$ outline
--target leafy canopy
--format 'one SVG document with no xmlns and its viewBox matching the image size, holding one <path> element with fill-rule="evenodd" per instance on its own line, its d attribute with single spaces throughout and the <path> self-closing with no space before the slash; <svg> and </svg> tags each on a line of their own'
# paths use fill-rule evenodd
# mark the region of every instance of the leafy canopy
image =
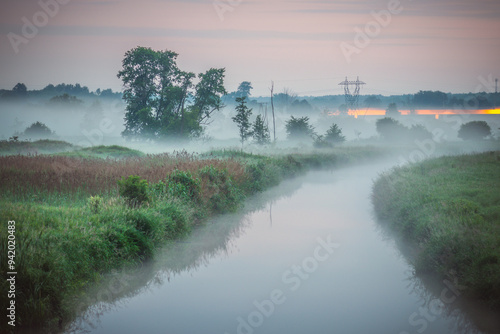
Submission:
<svg viewBox="0 0 500 334">
<path fill-rule="evenodd" d="M 213 112 L 224 108 L 220 97 L 227 93 L 223 85 L 225 74 L 225 68 L 218 69 L 212 68 L 197 76 L 191 72 L 185 72 L 179 69 L 176 62 L 178 54 L 172 51 L 158 51 L 143 47 L 138 47 L 126 52 L 122 64 L 122 69 L 117 76 L 122 80 L 124 87 L 124 93 L 123 98 L 127 103 L 125 119 L 125 129 L 122 134 L 125 137 L 140 137 L 148 139 L 154 139 L 172 137 L 188 137 L 199 136 L 203 130 L 203 125 L 207 124 Z M 194 79 L 198 79 L 198 83 L 194 83 Z"/>
</svg>

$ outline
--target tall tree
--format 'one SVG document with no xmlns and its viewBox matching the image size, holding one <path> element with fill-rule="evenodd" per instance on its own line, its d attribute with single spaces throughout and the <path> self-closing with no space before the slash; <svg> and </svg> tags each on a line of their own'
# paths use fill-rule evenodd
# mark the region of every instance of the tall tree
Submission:
<svg viewBox="0 0 500 334">
<path fill-rule="evenodd" d="M 246 97 L 240 97 L 235 99 L 238 104 L 236 107 L 236 115 L 232 119 L 237 125 L 239 129 L 240 140 L 243 146 L 244 142 L 252 135 L 251 124 L 249 119 L 252 113 L 252 109 L 248 108 L 246 105 Z"/>
<path fill-rule="evenodd" d="M 171 51 L 158 51 L 143 47 L 138 47 L 127 52 L 122 62 L 122 69 L 118 74 L 124 85 L 124 91 L 123 98 L 127 103 L 125 119 L 125 129 L 121 134 L 126 137 L 142 137 L 153 139 L 172 137 L 186 137 L 199 135 L 214 111 L 219 110 L 223 107 L 220 97 L 226 93 L 223 84 L 225 69 L 212 69 L 198 75 L 199 82 L 195 85 L 193 82 L 196 77 L 194 73 L 181 71 L 178 67 L 176 61 L 178 54 Z"/>
<path fill-rule="evenodd" d="M 251 94 L 251 90 L 253 89 L 251 82 L 247 81 L 242 81 L 244 82 L 241 82 L 236 92 L 236 97 L 244 97 L 248 98 Z"/>
</svg>

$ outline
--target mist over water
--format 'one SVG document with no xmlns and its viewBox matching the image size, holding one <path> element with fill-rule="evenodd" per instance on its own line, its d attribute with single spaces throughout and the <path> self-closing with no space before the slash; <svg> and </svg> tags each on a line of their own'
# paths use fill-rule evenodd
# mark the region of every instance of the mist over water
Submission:
<svg viewBox="0 0 500 334">
<path fill-rule="evenodd" d="M 144 270 L 148 274 L 140 287 L 123 299 L 108 303 L 104 302 L 107 307 L 93 308 L 73 323 L 71 332 L 110 333 L 304 333 L 481 333 L 460 310 L 463 302 L 445 283 L 438 281 L 427 282 L 415 276 L 407 257 L 402 256 L 398 242 L 384 232 L 374 218 L 369 197 L 373 178 L 396 162 L 391 161 L 337 170 L 333 172 L 312 172 L 303 177 L 288 181 L 250 199 L 241 214 L 225 215 L 209 221 L 180 243 L 164 248 Z M 445 289 L 450 302 L 446 304 L 435 302 Z M 140 271 L 130 275 L 140 276 Z"/>
</svg>

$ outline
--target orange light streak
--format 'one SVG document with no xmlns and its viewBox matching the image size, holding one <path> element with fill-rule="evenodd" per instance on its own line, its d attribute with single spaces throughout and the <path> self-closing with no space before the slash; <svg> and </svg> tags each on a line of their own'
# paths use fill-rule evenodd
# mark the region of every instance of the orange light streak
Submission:
<svg viewBox="0 0 500 334">
<path fill-rule="evenodd" d="M 474 114 L 478 115 L 482 114 L 487 115 L 500 115 L 500 107 L 495 109 L 482 109 L 474 110 L 446 109 L 431 109 L 427 110 L 423 109 L 414 111 L 414 114 L 421 115 L 436 115 L 436 119 L 440 119 L 438 115 L 451 115 L 470 114 Z M 382 109 L 362 109 L 358 110 L 348 110 L 348 115 L 354 116 L 356 119 L 360 116 L 383 116 L 386 114 L 386 110 Z M 412 111 L 408 110 L 398 110 L 403 115 L 410 115 Z"/>
</svg>

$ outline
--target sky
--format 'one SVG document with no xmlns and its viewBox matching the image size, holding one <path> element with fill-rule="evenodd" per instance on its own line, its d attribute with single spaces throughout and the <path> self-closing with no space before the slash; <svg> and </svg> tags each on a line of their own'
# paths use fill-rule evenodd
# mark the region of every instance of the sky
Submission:
<svg viewBox="0 0 500 334">
<path fill-rule="evenodd" d="M 303 96 L 318 96 L 344 93 L 338 84 L 346 78 L 366 82 L 360 94 L 412 94 L 422 90 L 436 90 L 455 93 L 495 91 L 495 78 L 500 77 L 500 0 L 355 0 L 351 1 L 303 0 L 76 0 L 3 0 L 0 15 L 0 89 L 10 89 L 20 81 L 30 89 L 40 89 L 49 84 L 68 83 L 86 85 L 90 90 L 111 88 L 116 91 L 122 91 L 122 84 L 117 76 L 125 52 L 140 45 L 157 50 L 171 50 L 179 54 L 178 65 L 182 70 L 200 73 L 212 68 L 226 67 L 225 87 L 233 92 L 243 80 L 252 82 L 254 96 L 268 96 L 273 80 L 275 93 L 287 89 Z"/>
</svg>

